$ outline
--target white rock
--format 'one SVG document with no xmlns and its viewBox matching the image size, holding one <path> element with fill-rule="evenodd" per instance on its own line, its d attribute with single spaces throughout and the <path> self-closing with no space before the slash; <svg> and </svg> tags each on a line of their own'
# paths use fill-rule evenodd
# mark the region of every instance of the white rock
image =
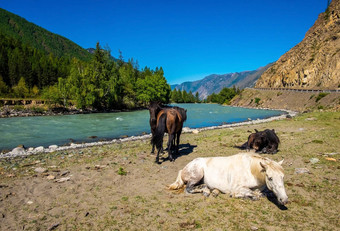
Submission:
<svg viewBox="0 0 340 231">
<path fill-rule="evenodd" d="M 38 153 L 43 152 L 44 152 L 44 147 L 42 146 L 38 146 L 40 147 L 36 147 L 34 150 L 34 152 Z"/>
<path fill-rule="evenodd" d="M 51 151 L 55 151 L 58 147 L 57 145 L 50 145 L 49 148 Z"/>
<path fill-rule="evenodd" d="M 21 147 L 17 147 L 12 150 L 12 155 L 24 155 L 25 153 L 25 149 Z"/>
<path fill-rule="evenodd" d="M 50 180 L 54 180 L 55 178 L 55 176 L 51 175 L 47 176 L 47 179 Z"/>
<path fill-rule="evenodd" d="M 64 178 L 57 179 L 56 182 L 58 183 L 62 183 L 70 180 L 70 177 L 62 177 Z"/>
<path fill-rule="evenodd" d="M 194 134 L 198 134 L 199 132 L 199 130 L 195 129 L 191 132 Z"/>
<path fill-rule="evenodd" d="M 188 127 L 183 127 L 182 131 L 185 132 L 190 132 L 191 129 Z"/>
<path fill-rule="evenodd" d="M 38 173 L 42 173 L 47 172 L 47 169 L 40 167 L 36 168 L 33 170 Z"/>
</svg>

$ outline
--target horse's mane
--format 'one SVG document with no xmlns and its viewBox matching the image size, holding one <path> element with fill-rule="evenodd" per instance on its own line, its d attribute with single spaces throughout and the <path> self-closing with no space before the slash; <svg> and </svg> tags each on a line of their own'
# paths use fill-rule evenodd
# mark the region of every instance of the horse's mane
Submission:
<svg viewBox="0 0 340 231">
<path fill-rule="evenodd" d="M 262 167 L 260 166 L 260 162 L 267 165 L 272 169 L 275 171 L 281 172 L 284 173 L 282 166 L 276 162 L 268 158 L 261 156 L 257 154 L 254 153 L 250 155 L 252 156 L 251 171 L 253 175 L 260 179 L 264 179 L 264 175 L 262 171 Z"/>
</svg>

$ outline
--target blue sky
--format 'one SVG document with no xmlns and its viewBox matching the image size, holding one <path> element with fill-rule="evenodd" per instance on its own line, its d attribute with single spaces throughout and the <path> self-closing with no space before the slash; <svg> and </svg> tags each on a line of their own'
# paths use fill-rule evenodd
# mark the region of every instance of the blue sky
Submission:
<svg viewBox="0 0 340 231">
<path fill-rule="evenodd" d="M 52 32 L 63 36 L 75 42 L 84 48 L 94 47 L 98 41 L 102 47 L 109 47 L 113 56 L 118 56 L 118 50 L 122 51 L 124 59 L 132 58 L 138 61 L 141 68 L 147 66 L 151 68 L 162 67 L 168 82 L 172 84 L 201 79 L 210 74 L 222 74 L 256 69 L 276 60 L 303 39 L 306 32 L 314 23 L 320 13 L 325 11 L 327 4 L 327 0 L 239 0 L 232 1 L 226 0 L 209 0 L 205 1 L 195 0 L 170 1 L 160 0 L 155 1 L 131 0 L 30 0 L 1 0 L 0 7 L 18 15 Z"/>
</svg>

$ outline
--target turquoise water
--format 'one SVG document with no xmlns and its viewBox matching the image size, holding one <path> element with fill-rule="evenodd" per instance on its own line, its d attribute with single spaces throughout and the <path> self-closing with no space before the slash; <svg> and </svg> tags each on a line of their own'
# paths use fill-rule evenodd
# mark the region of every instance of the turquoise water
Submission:
<svg viewBox="0 0 340 231">
<path fill-rule="evenodd" d="M 144 133 L 150 133 L 149 120 L 149 113 L 147 109 L 141 111 L 110 113 L 103 113 L 56 116 L 28 117 L 4 118 L 0 118 L 0 150 L 11 149 L 21 144 L 25 145 L 25 147 L 33 147 L 42 146 L 47 147 L 53 144 L 62 145 L 74 142 L 92 142 L 100 140 L 118 138 L 124 136 L 140 135 Z M 222 106 L 214 104 L 178 104 L 176 105 L 187 109 L 187 120 L 184 124 L 185 127 L 196 128 L 215 126 L 225 123 L 231 123 L 245 121 L 249 118 L 254 120 L 266 118 L 283 114 L 285 112 L 279 111 L 268 110 L 248 109 Z M 98 138 L 89 138 L 94 136 Z"/>
</svg>

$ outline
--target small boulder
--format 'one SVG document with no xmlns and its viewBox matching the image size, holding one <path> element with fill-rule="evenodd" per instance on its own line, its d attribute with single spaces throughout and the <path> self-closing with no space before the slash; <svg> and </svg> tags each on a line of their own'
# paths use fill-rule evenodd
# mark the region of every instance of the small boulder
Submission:
<svg viewBox="0 0 340 231">
<path fill-rule="evenodd" d="M 295 171 L 296 174 L 300 174 L 309 173 L 311 172 L 306 168 L 296 168 Z"/>
<path fill-rule="evenodd" d="M 36 153 L 44 152 L 44 147 L 42 146 L 38 146 L 40 147 L 36 147 L 34 150 L 35 154 Z"/>
<path fill-rule="evenodd" d="M 54 180 L 55 178 L 56 177 L 52 175 L 48 175 L 47 178 L 49 180 Z"/>
<path fill-rule="evenodd" d="M 310 161 L 310 163 L 314 164 L 320 161 L 319 160 L 318 158 L 312 158 L 308 161 Z"/>
<path fill-rule="evenodd" d="M 194 134 L 198 134 L 199 132 L 199 130 L 195 129 L 191 132 Z"/>
<path fill-rule="evenodd" d="M 22 147 L 17 147 L 13 149 L 12 152 L 13 155 L 24 155 L 25 153 L 25 149 Z"/>
<path fill-rule="evenodd" d="M 54 151 L 59 147 L 56 145 L 50 145 L 49 147 L 50 151 Z"/>
<path fill-rule="evenodd" d="M 33 170 L 38 173 L 43 173 L 47 172 L 47 169 L 46 168 L 38 167 Z"/>
</svg>

